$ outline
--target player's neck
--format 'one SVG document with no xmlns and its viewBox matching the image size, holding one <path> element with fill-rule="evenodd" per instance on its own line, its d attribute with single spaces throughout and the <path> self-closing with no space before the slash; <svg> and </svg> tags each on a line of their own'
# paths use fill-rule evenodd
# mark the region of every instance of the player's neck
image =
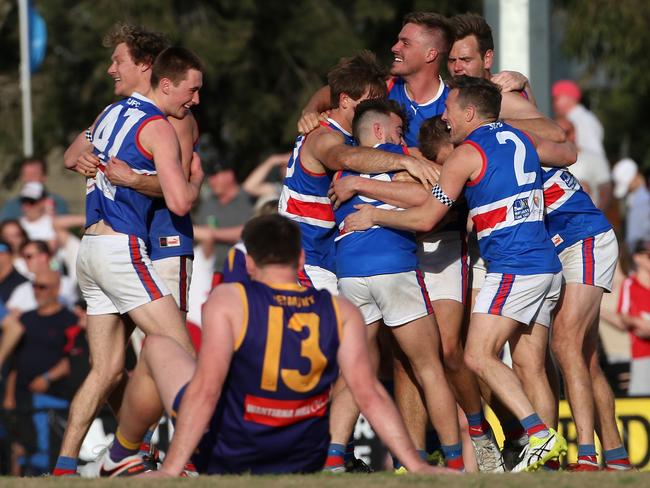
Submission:
<svg viewBox="0 0 650 488">
<path fill-rule="evenodd" d="M 403 77 L 406 87 L 407 93 L 412 100 L 420 104 L 425 103 L 435 98 L 440 88 L 441 81 L 439 75 L 438 70 L 424 69 L 415 73 Z"/>
<path fill-rule="evenodd" d="M 272 287 L 277 286 L 295 286 L 298 282 L 298 277 L 295 268 L 285 265 L 267 265 L 262 268 L 258 268 L 254 274 L 253 279 Z"/>
<path fill-rule="evenodd" d="M 349 133 L 353 132 L 352 131 L 351 122 L 346 115 L 344 111 L 339 108 L 333 109 L 330 113 L 329 118 L 333 120 L 343 129 Z"/>
</svg>

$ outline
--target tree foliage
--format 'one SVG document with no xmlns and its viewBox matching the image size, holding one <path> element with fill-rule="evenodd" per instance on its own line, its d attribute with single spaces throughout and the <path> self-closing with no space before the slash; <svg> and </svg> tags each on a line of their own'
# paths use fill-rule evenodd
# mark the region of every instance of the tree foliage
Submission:
<svg viewBox="0 0 650 488">
<path fill-rule="evenodd" d="M 48 26 L 48 47 L 44 65 L 32 78 L 35 145 L 38 152 L 46 152 L 55 146 L 68 144 L 74 135 L 88 126 L 103 107 L 113 101 L 112 82 L 106 73 L 110 51 L 102 46 L 102 37 L 117 22 L 133 22 L 165 33 L 176 43 L 192 49 L 201 56 L 206 67 L 200 105 L 195 112 L 202 132 L 211 134 L 220 154 L 234 163 L 240 176 L 245 175 L 266 152 L 289 149 L 295 136 L 295 124 L 301 108 L 313 91 L 323 84 L 326 72 L 343 56 L 351 55 L 362 48 L 371 48 L 387 63 L 404 14 L 413 10 L 429 10 L 449 15 L 466 10 L 480 11 L 481 0 L 398 1 L 384 0 L 164 0 L 42 0 L 35 2 Z M 5 159 L 21 153 L 20 96 L 18 82 L 18 14 L 15 2 L 0 1 L 0 41 L 3 53 L 0 63 L 1 96 L 0 101 L 0 154 Z"/>
</svg>

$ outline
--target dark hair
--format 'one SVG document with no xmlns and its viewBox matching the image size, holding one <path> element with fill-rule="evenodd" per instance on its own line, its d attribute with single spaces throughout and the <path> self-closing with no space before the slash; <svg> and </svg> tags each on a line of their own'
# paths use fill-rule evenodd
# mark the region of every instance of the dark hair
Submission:
<svg viewBox="0 0 650 488">
<path fill-rule="evenodd" d="M 378 62 L 374 53 L 368 50 L 363 50 L 353 57 L 343 58 L 329 71 L 327 78 L 331 93 L 330 98 L 332 108 L 338 108 L 340 95 L 344 93 L 356 101 L 369 91 L 369 98 L 383 97 L 387 94 L 386 79 L 386 73 L 384 69 Z"/>
<path fill-rule="evenodd" d="M 451 21 L 454 32 L 454 40 L 460 40 L 472 35 L 476 37 L 481 58 L 483 58 L 488 50 L 494 50 L 494 45 L 491 27 L 483 16 L 473 13 L 467 13 L 454 16 Z"/>
<path fill-rule="evenodd" d="M 432 161 L 436 161 L 440 150 L 444 145 L 451 144 L 450 134 L 446 122 L 442 120 L 442 116 L 438 115 L 424 121 L 421 126 L 418 137 L 419 144 L 419 148 L 424 157 Z"/>
<path fill-rule="evenodd" d="M 449 51 L 451 41 L 453 37 L 453 29 L 448 19 L 441 15 L 431 12 L 411 12 L 404 16 L 402 26 L 411 23 L 424 27 L 433 38 L 434 36 L 437 49 L 445 54 Z"/>
<path fill-rule="evenodd" d="M 458 100 L 463 108 L 470 104 L 474 106 L 482 117 L 486 119 L 497 120 L 499 116 L 501 105 L 501 94 L 500 87 L 490 81 L 483 78 L 471 77 L 465 75 L 461 75 L 453 78 L 448 84 L 449 88 L 453 90 L 457 89 L 459 92 Z"/>
<path fill-rule="evenodd" d="M 242 236 L 247 252 L 258 266 L 263 266 L 275 264 L 286 265 L 297 265 L 301 251 L 301 233 L 298 224 L 278 214 L 273 214 L 253 218 L 246 223 L 242 232 Z"/>
<path fill-rule="evenodd" d="M 374 99 L 367 99 L 358 104 L 355 110 L 355 113 L 352 124 L 353 133 L 356 138 L 359 128 L 359 127 L 368 114 L 376 113 L 388 116 L 392 113 L 398 115 L 402 121 L 404 131 L 406 131 L 407 122 L 405 114 L 401 106 L 396 101 L 383 98 L 376 98 Z"/>
<path fill-rule="evenodd" d="M 169 46 L 169 41 L 163 33 L 152 32 L 141 26 L 119 23 L 114 26 L 113 30 L 104 37 L 103 44 L 105 47 L 114 48 L 121 43 L 125 43 L 132 59 L 135 64 L 142 63 L 152 65 L 157 57 L 163 50 Z"/>
<path fill-rule="evenodd" d="M 20 223 L 20 221 L 16 219 L 9 219 L 2 221 L 0 224 L 0 237 L 6 226 L 13 224 L 17 226 L 19 229 L 22 237 L 22 241 L 25 242 L 28 240 L 28 236 L 26 232 Z"/>
<path fill-rule="evenodd" d="M 153 87 L 157 86 L 161 79 L 166 78 L 170 79 L 175 86 L 187 77 L 187 73 L 191 68 L 201 72 L 203 71 L 203 64 L 199 57 L 190 50 L 180 47 L 170 47 L 161 52 L 156 59 L 152 67 L 151 84 Z"/>
<path fill-rule="evenodd" d="M 22 254 L 27 246 L 32 245 L 36 246 L 38 252 L 46 254 L 50 257 L 52 257 L 52 253 L 48 245 L 45 241 L 41 240 L 28 240 L 23 242 L 20 248 L 20 253 Z"/>
</svg>

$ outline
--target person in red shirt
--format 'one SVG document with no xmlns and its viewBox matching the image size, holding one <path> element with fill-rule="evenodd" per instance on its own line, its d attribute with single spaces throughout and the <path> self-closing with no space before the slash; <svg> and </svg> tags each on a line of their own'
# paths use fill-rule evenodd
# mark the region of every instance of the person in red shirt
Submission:
<svg viewBox="0 0 650 488">
<path fill-rule="evenodd" d="M 633 259 L 636 271 L 625 279 L 621 287 L 617 312 L 613 317 L 607 317 L 608 322 L 619 328 L 630 332 L 631 346 L 630 382 L 628 392 L 629 396 L 641 396 L 650 395 L 650 241 L 639 241 L 634 248 Z"/>
</svg>

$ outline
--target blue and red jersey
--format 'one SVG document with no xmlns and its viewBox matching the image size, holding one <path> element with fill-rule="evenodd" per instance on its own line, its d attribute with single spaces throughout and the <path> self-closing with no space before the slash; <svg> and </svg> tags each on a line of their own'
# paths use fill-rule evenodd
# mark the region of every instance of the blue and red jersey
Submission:
<svg viewBox="0 0 650 488">
<path fill-rule="evenodd" d="M 424 103 L 420 104 L 411 99 L 407 92 L 404 79 L 397 77 L 392 77 L 388 83 L 388 98 L 397 102 L 401 105 L 405 113 L 408 123 L 406 128 L 404 128 L 404 139 L 408 147 L 419 147 L 418 137 L 420 128 L 423 122 L 428 119 L 443 113 L 445 109 L 445 102 L 450 91 L 441 78 L 439 76 L 439 89 L 434 98 Z"/>
<path fill-rule="evenodd" d="M 279 213 L 300 224 L 302 236 L 302 243 L 305 254 L 305 264 L 319 267 L 335 273 L 335 253 L 334 249 L 335 221 L 331 201 L 327 198 L 333 172 L 314 173 L 303 166 L 301 162 L 301 149 L 309 134 L 299 136 L 296 141 L 292 155 L 289 160 L 279 204 Z M 354 145 L 354 138 L 331 118 L 327 123 L 321 122 L 323 126 L 344 136 L 345 144 Z"/>
<path fill-rule="evenodd" d="M 240 283 L 242 296 L 247 309 L 247 321 L 237 342 L 226 381 L 208 432 L 199 446 L 199 471 L 210 473 L 235 473 L 250 472 L 254 474 L 319 471 L 324 464 L 329 443 L 328 406 L 330 389 L 338 376 L 337 354 L 342 333 L 337 306 L 329 293 L 294 285 L 272 287 L 256 281 Z"/>
<path fill-rule="evenodd" d="M 405 272 L 417 269 L 417 246 L 414 233 L 380 226 L 375 226 L 364 231 L 345 232 L 343 225 L 346 216 L 356 211 L 355 205 L 368 204 L 385 209 L 395 209 L 396 207 L 377 200 L 358 195 L 342 203 L 340 207 L 334 211 L 338 232 L 336 239 L 336 273 L 338 278 L 351 277 L 364 277 Z M 350 171 L 338 172 L 336 177 L 359 176 L 384 181 L 391 181 L 395 172 L 375 174 L 361 174 Z M 401 154 L 408 154 L 407 147 L 394 144 L 382 144 L 375 147 L 384 151 Z"/>
<path fill-rule="evenodd" d="M 462 144 L 472 144 L 480 153 L 483 160 L 480 176 L 466 184 L 465 193 L 478 239 L 481 254 L 490 273 L 519 274 L 524 275 L 561 272 L 561 265 L 544 224 L 544 201 L 540 163 L 535 146 L 525 133 L 500 121 L 481 126 L 473 131 Z"/>
<path fill-rule="evenodd" d="M 139 140 L 139 133 L 146 124 L 154 120 L 165 119 L 164 115 L 152 101 L 137 92 L 128 97 L 106 108 L 97 121 L 92 137 L 93 151 L 102 162 L 95 177 L 87 179 L 86 202 L 86 228 L 102 219 L 117 232 L 136 236 L 148 242 L 148 228 L 151 217 L 153 199 L 130 188 L 112 185 L 104 174 L 103 169 L 113 155 L 127 163 L 133 171 L 142 174 L 157 174 L 152 155 L 141 146 Z"/>
<path fill-rule="evenodd" d="M 588 194 L 583 190 L 578 181 L 567 168 L 556 168 L 542 167 L 542 175 L 546 213 L 546 223 L 548 232 L 558 254 L 568 247 L 586 238 L 598 235 L 611 229 L 611 225 L 601 210 L 596 207 Z"/>
</svg>

